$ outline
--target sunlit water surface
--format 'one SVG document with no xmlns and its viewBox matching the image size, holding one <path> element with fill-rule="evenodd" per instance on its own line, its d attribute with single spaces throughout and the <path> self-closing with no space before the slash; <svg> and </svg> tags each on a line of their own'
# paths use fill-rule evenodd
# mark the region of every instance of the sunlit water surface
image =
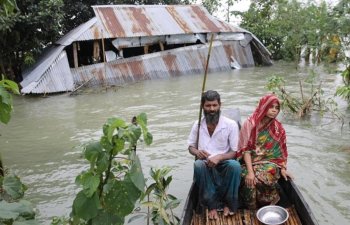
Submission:
<svg viewBox="0 0 350 225">
<path fill-rule="evenodd" d="M 103 123 L 110 117 L 117 116 L 129 121 L 133 115 L 146 111 L 149 121 L 149 129 L 154 137 L 154 142 L 150 147 L 139 145 L 137 150 L 142 162 L 143 170 L 147 177 L 151 167 L 157 168 L 167 166 L 173 168 L 171 174 L 173 178 L 169 192 L 183 200 L 176 213 L 180 216 L 192 179 L 192 168 L 193 158 L 187 151 L 186 140 L 194 120 L 198 119 L 199 103 L 203 75 L 199 74 L 141 82 L 107 90 L 87 90 L 76 96 L 65 94 L 46 97 L 15 97 L 14 102 L 14 112 L 8 125 L 1 124 L 0 137 L 1 151 L 5 165 L 20 176 L 29 189 L 26 193 L 26 198 L 33 202 L 38 211 L 37 218 L 44 224 L 49 224 L 53 216 L 66 216 L 70 213 L 72 202 L 78 189 L 74 182 L 76 176 L 88 166 L 81 156 L 81 145 L 89 141 L 99 139 Z M 346 104 L 343 100 L 337 98 L 339 111 L 345 115 L 345 123 L 342 130 L 340 122 L 327 114 L 322 118 L 316 115 L 306 119 L 300 120 L 291 116 L 280 114 L 279 118 L 284 125 L 287 133 L 289 157 L 288 166 L 295 176 L 295 181 L 321 225 L 337 224 L 350 224 L 350 146 L 349 111 Z M 267 77 L 277 75 L 284 77 L 287 82 L 287 91 L 299 92 L 299 79 L 307 76 L 312 69 L 319 75 L 326 98 L 333 96 L 336 86 L 341 85 L 341 76 L 335 72 L 331 72 L 321 67 L 314 68 L 306 67 L 296 70 L 293 64 L 278 63 L 271 67 L 252 68 L 220 73 L 209 73 L 205 89 L 214 89 L 221 93 L 223 109 L 240 107 L 242 120 L 252 113 L 260 97 L 267 92 L 265 88 Z"/>
</svg>

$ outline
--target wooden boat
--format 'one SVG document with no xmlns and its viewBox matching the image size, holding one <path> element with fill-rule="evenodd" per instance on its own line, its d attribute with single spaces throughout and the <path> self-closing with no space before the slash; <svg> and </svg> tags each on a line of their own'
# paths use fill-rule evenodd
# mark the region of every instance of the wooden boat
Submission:
<svg viewBox="0 0 350 225">
<path fill-rule="evenodd" d="M 181 225 L 253 225 L 263 225 L 256 217 L 256 210 L 240 209 L 238 211 L 234 216 L 230 216 L 224 217 L 222 212 L 219 212 L 219 220 L 208 220 L 206 211 L 199 214 L 194 211 L 198 211 L 198 194 L 194 185 L 192 183 L 184 208 L 181 219 Z M 280 196 L 280 201 L 276 204 L 287 209 L 289 213 L 289 219 L 283 225 L 319 225 L 310 208 L 295 184 L 291 179 L 287 181 L 282 178 L 278 181 Z M 237 108 L 222 111 L 224 115 L 236 121 L 240 128 L 240 110 Z"/>
<path fill-rule="evenodd" d="M 208 220 L 206 211 L 198 215 L 195 211 L 198 201 L 198 197 L 196 189 L 193 184 L 192 184 L 185 204 L 181 220 L 181 225 L 237 225 L 262 225 L 262 223 L 257 219 L 256 214 L 257 210 L 239 209 L 235 215 L 225 217 L 222 212 L 219 212 L 219 220 Z M 278 183 L 279 187 L 281 200 L 277 204 L 287 209 L 289 213 L 289 218 L 283 225 L 319 225 L 315 218 L 310 208 L 295 184 L 293 181 L 285 181 L 284 179 L 280 179 Z"/>
</svg>

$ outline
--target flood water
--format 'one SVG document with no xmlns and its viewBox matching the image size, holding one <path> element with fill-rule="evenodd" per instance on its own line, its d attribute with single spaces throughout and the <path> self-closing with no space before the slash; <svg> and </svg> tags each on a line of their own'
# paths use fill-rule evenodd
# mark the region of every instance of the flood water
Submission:
<svg viewBox="0 0 350 225">
<path fill-rule="evenodd" d="M 49 224 L 53 216 L 68 216 L 71 210 L 72 202 L 78 189 L 74 183 L 75 177 L 88 166 L 81 156 L 81 145 L 89 141 L 99 139 L 103 123 L 110 117 L 117 116 L 129 121 L 133 116 L 145 111 L 148 115 L 149 129 L 155 139 L 151 146 L 138 146 L 138 153 L 141 159 L 144 173 L 148 176 L 150 167 L 158 168 L 164 166 L 173 168 L 171 174 L 173 178 L 169 192 L 183 200 L 176 213 L 180 216 L 192 179 L 192 168 L 193 158 L 187 151 L 186 140 L 193 122 L 198 118 L 199 104 L 203 75 L 199 74 L 146 81 L 108 89 L 86 90 L 78 95 L 63 94 L 46 97 L 15 97 L 12 118 L 8 125 L 0 124 L 0 147 L 5 166 L 20 176 L 23 181 L 28 187 L 26 198 L 36 205 L 38 211 L 37 218 L 44 224 Z M 342 130 L 339 121 L 326 114 L 321 118 L 316 114 L 302 120 L 280 113 L 279 118 L 286 128 L 289 155 L 288 168 L 295 176 L 296 183 L 312 210 L 320 225 L 329 225 L 350 224 L 350 130 L 349 126 L 350 114 L 345 101 L 335 97 L 340 112 L 345 115 L 345 123 Z M 242 120 L 252 113 L 260 97 L 267 92 L 265 88 L 267 76 L 276 75 L 284 77 L 287 82 L 287 90 L 298 92 L 299 88 L 298 80 L 308 75 L 312 69 L 320 76 L 325 97 L 332 97 L 336 87 L 341 84 L 341 76 L 322 67 L 304 67 L 297 70 L 293 64 L 278 63 L 271 67 L 251 68 L 221 73 L 209 73 L 205 89 L 214 89 L 221 93 L 223 109 L 240 108 Z"/>
</svg>

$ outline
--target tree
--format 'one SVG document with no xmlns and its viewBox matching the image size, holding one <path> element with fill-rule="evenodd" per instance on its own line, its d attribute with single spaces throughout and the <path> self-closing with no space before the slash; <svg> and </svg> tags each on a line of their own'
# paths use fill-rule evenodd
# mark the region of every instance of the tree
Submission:
<svg viewBox="0 0 350 225">
<path fill-rule="evenodd" d="M 318 5 L 312 1 L 305 3 L 300 1 L 294 0 L 289 1 L 285 0 L 270 0 L 266 1 L 254 1 L 247 12 L 236 12 L 233 14 L 242 16 L 242 21 L 241 26 L 255 34 L 271 52 L 274 59 L 299 60 L 302 49 L 306 48 L 306 58 L 312 53 L 319 60 L 328 55 L 329 51 L 325 46 L 330 46 L 329 40 L 336 34 L 330 21 L 334 21 L 338 18 L 333 18 L 329 11 L 328 5 L 324 2 Z"/>
<path fill-rule="evenodd" d="M 21 81 L 21 76 L 23 68 L 33 63 L 36 56 L 38 56 L 46 46 L 50 45 L 55 40 L 59 37 L 61 29 L 60 21 L 62 20 L 63 14 L 61 9 L 63 5 L 62 0 L 22 0 L 16 3 L 18 8 L 13 15 L 7 18 L 10 26 L 2 26 L 0 30 L 0 72 L 6 74 L 9 79 L 16 80 L 17 82 Z"/>
<path fill-rule="evenodd" d="M 202 5 L 207 9 L 210 14 L 214 14 L 212 13 L 217 12 L 218 9 L 221 5 L 219 0 L 202 0 Z"/>
</svg>

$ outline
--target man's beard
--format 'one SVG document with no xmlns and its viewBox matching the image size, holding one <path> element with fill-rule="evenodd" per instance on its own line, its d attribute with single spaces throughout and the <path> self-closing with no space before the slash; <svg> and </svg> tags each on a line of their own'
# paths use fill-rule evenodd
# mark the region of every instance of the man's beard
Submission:
<svg viewBox="0 0 350 225">
<path fill-rule="evenodd" d="M 221 111 L 219 110 L 218 110 L 214 112 L 204 111 L 204 113 L 205 119 L 207 124 L 217 124 L 219 121 Z"/>
</svg>

